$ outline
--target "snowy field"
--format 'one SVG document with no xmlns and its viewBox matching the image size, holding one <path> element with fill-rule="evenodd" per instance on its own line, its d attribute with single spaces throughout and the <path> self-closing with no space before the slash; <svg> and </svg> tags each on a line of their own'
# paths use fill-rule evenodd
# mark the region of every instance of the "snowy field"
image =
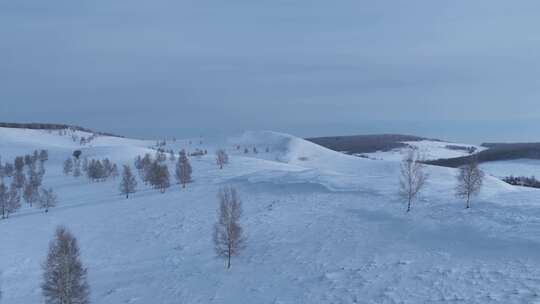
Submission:
<svg viewBox="0 0 540 304">
<path fill-rule="evenodd" d="M 427 167 L 430 178 L 428 188 L 409 214 L 405 214 L 405 205 L 397 198 L 399 159 L 396 155 L 383 160 L 366 159 L 334 152 L 293 136 L 269 132 L 250 132 L 238 137 L 217 141 L 181 140 L 169 143 L 167 148 L 208 149 L 209 155 L 191 159 L 194 181 L 185 190 L 174 184 L 164 195 L 139 183 L 139 191 L 129 200 L 118 193 L 118 180 L 96 183 L 62 174 L 62 162 L 76 149 L 82 149 L 84 157 L 108 157 L 119 164 L 132 164 L 135 157 L 150 151 L 155 142 L 101 136 L 82 148 L 68 137 L 42 131 L 0 129 L 0 154 L 4 161 L 37 149 L 48 149 L 50 157 L 44 182 L 58 193 L 60 203 L 48 213 L 26 206 L 7 220 L 0 220 L 0 270 L 2 274 L 3 303 L 14 304 L 42 303 L 40 288 L 41 264 L 46 256 L 48 243 L 57 225 L 66 225 L 79 239 L 83 261 L 88 268 L 92 303 L 106 304 L 243 303 L 271 304 L 316 303 L 540 303 L 540 191 L 510 186 L 491 176 L 487 177 L 482 193 L 469 210 L 453 194 L 456 170 L 442 167 Z M 226 183 L 236 186 L 244 203 L 243 225 L 248 238 L 245 250 L 233 260 L 231 270 L 225 270 L 224 260 L 215 257 L 212 241 L 212 228 L 216 218 L 217 190 Z M 460 151 L 445 151 L 433 143 L 420 143 L 427 156 L 441 158 Z M 230 156 L 230 163 L 222 171 L 215 165 L 214 150 L 225 147 Z M 254 155 L 253 146 L 260 152 Z"/>
<path fill-rule="evenodd" d="M 520 176 L 531 177 L 531 176 L 540 177 L 540 160 L 526 159 L 519 159 L 515 160 L 511 160 L 490 162 L 481 164 L 482 169 L 491 174 L 498 177 L 516 176 Z"/>
<path fill-rule="evenodd" d="M 419 141 L 415 141 L 403 142 L 407 145 L 416 149 L 425 160 L 431 160 L 460 157 L 470 155 L 466 150 L 457 150 L 448 148 L 448 146 L 457 146 L 466 148 L 471 147 L 476 148 L 475 153 L 485 150 L 486 148 L 480 146 L 467 144 L 428 140 L 423 140 Z M 362 153 L 367 157 L 374 159 L 398 161 L 403 158 L 405 149 L 400 148 L 389 151 L 380 151 L 372 153 Z"/>
</svg>

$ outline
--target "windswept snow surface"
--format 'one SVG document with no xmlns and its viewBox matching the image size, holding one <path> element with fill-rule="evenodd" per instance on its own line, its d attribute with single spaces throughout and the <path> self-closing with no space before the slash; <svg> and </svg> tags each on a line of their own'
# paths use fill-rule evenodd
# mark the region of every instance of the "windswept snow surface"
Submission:
<svg viewBox="0 0 540 304">
<path fill-rule="evenodd" d="M 2 272 L 3 304 L 42 303 L 39 286 L 42 274 L 40 266 L 46 256 L 48 243 L 57 225 L 67 225 L 79 239 L 84 263 L 88 267 L 92 303 L 108 304 L 129 303 L 415 303 L 540 303 L 540 211 L 538 191 L 510 186 L 493 177 L 488 177 L 483 192 L 468 211 L 453 194 L 455 169 L 428 166 L 430 184 L 409 215 L 404 212 L 404 204 L 397 197 L 399 160 L 372 160 L 337 153 L 290 135 L 268 132 L 250 132 L 227 140 L 198 143 L 181 140 L 168 143 L 167 148 L 208 149 L 209 155 L 192 159 L 194 181 L 185 190 L 174 184 L 164 195 L 146 187 L 139 180 L 139 190 L 131 199 L 124 199 L 118 192 L 118 180 L 96 183 L 61 175 L 61 162 L 77 148 L 90 157 L 109 157 L 120 164 L 132 164 L 134 157 L 150 151 L 154 142 L 100 136 L 89 145 L 81 147 L 68 137 L 42 131 L 0 129 L 0 153 L 4 160 L 39 149 L 48 149 L 50 154 L 44 183 L 58 193 L 59 205 L 47 214 L 27 206 L 9 219 L 0 221 L 0 268 Z M 224 261 L 215 257 L 211 238 L 217 204 L 216 191 L 224 184 L 232 184 L 238 188 L 244 204 L 243 224 L 247 235 L 246 249 L 233 260 L 232 270 L 225 270 Z M 218 148 L 226 148 L 231 162 L 222 171 L 217 168 L 213 153 Z"/>
</svg>

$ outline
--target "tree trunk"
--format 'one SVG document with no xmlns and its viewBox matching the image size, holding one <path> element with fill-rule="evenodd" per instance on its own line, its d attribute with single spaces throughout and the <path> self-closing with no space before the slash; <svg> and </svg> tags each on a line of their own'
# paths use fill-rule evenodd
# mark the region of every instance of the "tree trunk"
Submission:
<svg viewBox="0 0 540 304">
<path fill-rule="evenodd" d="M 470 208 L 470 194 L 467 194 L 467 198 L 466 209 Z"/>
<path fill-rule="evenodd" d="M 231 250 L 229 245 L 228 252 L 228 258 L 227 269 L 230 269 L 231 265 Z"/>
<path fill-rule="evenodd" d="M 410 212 L 411 206 L 411 199 L 409 198 L 408 202 L 407 211 L 405 212 Z"/>
</svg>

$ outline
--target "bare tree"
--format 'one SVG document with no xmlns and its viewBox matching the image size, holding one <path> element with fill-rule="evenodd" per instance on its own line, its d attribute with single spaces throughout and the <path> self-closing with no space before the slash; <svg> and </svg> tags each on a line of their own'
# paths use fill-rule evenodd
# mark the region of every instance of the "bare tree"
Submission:
<svg viewBox="0 0 540 304">
<path fill-rule="evenodd" d="M 70 157 L 66 159 L 63 164 L 63 173 L 66 175 L 68 175 L 72 173 L 73 169 L 73 161 L 71 157 Z"/>
<path fill-rule="evenodd" d="M 44 272 L 41 288 L 46 304 L 89 304 L 89 286 L 87 282 L 87 269 L 83 267 L 80 257 L 80 252 L 77 240 L 65 227 L 59 226 L 56 231 L 55 238 L 49 243 L 49 251 L 45 262 L 42 267 Z"/>
<path fill-rule="evenodd" d="M 214 229 L 213 239 L 216 253 L 219 257 L 223 257 L 227 259 L 227 269 L 229 269 L 231 265 L 231 257 L 237 255 L 244 246 L 245 239 L 243 236 L 243 230 L 240 224 L 240 220 L 242 213 L 242 203 L 235 188 L 229 187 L 221 188 L 218 194 L 219 203 L 218 216 Z"/>
<path fill-rule="evenodd" d="M 411 211 L 411 205 L 417 198 L 419 194 L 427 182 L 428 176 L 424 171 L 424 165 L 420 162 L 420 158 L 416 150 L 410 149 L 402 160 L 400 170 L 400 189 L 399 193 L 401 197 L 407 201 L 407 212 Z"/>
<path fill-rule="evenodd" d="M 177 180 L 182 186 L 182 188 L 185 188 L 185 185 L 191 181 L 192 168 L 186 153 L 183 149 L 179 155 L 180 155 L 177 163 L 176 166 L 175 176 Z"/>
<path fill-rule="evenodd" d="M 9 218 L 9 215 L 17 211 L 21 207 L 20 200 L 20 194 L 18 190 L 14 184 L 11 184 L 7 199 L 8 199 L 7 206 L 7 214 Z"/>
<path fill-rule="evenodd" d="M 464 165 L 459 168 L 459 172 L 457 176 L 456 196 L 460 198 L 466 199 L 466 208 L 470 208 L 470 201 L 472 197 L 478 195 L 480 191 L 483 184 L 484 174 L 480 169 L 477 161 L 475 157 L 471 157 L 470 162 Z"/>
<path fill-rule="evenodd" d="M 221 149 L 216 152 L 216 159 L 217 165 L 221 168 L 219 169 L 223 169 L 223 166 L 228 163 L 228 156 L 225 150 Z"/>
<path fill-rule="evenodd" d="M 50 189 L 42 189 L 41 192 L 39 200 L 40 204 L 40 208 L 45 209 L 46 214 L 48 212 L 49 208 L 55 207 L 57 202 L 57 197 L 55 193 L 53 192 L 52 188 L 48 188 Z"/>
<path fill-rule="evenodd" d="M 26 203 L 27 203 L 32 207 L 34 202 L 35 204 L 39 199 L 39 185 L 32 181 L 30 181 L 24 185 L 23 192 L 23 197 Z"/>
<path fill-rule="evenodd" d="M 26 181 L 26 177 L 23 171 L 21 170 L 15 170 L 15 171 L 13 174 L 13 183 L 15 184 L 18 189 L 22 189 L 24 186 Z"/>
<path fill-rule="evenodd" d="M 0 183 L 0 211 L 2 215 L 2 219 L 6 218 L 8 206 L 8 188 L 2 183 Z"/>
<path fill-rule="evenodd" d="M 118 168 L 117 164 L 113 164 L 111 170 L 111 176 L 114 180 L 115 179 L 119 176 Z"/>
<path fill-rule="evenodd" d="M 78 157 L 74 162 L 73 165 L 73 176 L 76 177 L 80 177 L 82 175 L 81 166 L 81 161 Z"/>
<path fill-rule="evenodd" d="M 166 189 L 170 187 L 170 176 L 167 164 L 162 164 L 155 159 L 146 169 L 145 175 L 145 179 L 151 184 L 153 188 L 158 189 L 163 193 L 165 193 Z"/>
<path fill-rule="evenodd" d="M 20 197 L 17 188 L 12 184 L 10 188 L 6 187 L 3 183 L 0 183 L 0 212 L 2 216 L 2 219 L 10 217 L 8 216 L 17 211 L 20 207 Z"/>
<path fill-rule="evenodd" d="M 130 166 L 126 165 L 123 166 L 122 179 L 120 185 L 120 191 L 121 193 L 126 195 L 126 198 L 129 198 L 129 194 L 135 193 L 136 191 L 137 183 L 136 179 L 131 170 Z"/>
</svg>

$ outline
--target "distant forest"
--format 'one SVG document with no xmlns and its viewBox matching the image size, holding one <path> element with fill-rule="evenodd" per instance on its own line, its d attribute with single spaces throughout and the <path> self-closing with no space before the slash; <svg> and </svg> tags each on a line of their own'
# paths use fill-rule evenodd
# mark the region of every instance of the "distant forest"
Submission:
<svg viewBox="0 0 540 304">
<path fill-rule="evenodd" d="M 459 167 L 469 162 L 473 157 L 480 163 L 484 162 L 505 160 L 524 159 L 540 159 L 540 143 L 486 143 L 481 145 L 489 149 L 480 152 L 474 155 L 454 158 L 433 160 L 431 161 L 426 161 L 427 164 L 449 167 Z"/>
<path fill-rule="evenodd" d="M 408 147 L 404 142 L 409 141 L 419 141 L 428 139 L 421 137 L 408 135 L 390 134 L 382 134 L 380 135 L 364 135 L 342 136 L 307 138 L 305 139 L 307 140 L 335 151 L 344 152 L 351 154 L 364 153 L 370 153 L 380 151 L 389 151 L 394 149 Z"/>
</svg>

